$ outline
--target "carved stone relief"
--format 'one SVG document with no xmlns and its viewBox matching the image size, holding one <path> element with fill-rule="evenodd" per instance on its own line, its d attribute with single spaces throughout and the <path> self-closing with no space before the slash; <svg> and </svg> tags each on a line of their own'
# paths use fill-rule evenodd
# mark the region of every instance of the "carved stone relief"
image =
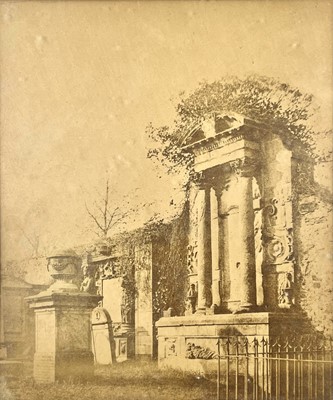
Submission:
<svg viewBox="0 0 333 400">
<path fill-rule="evenodd" d="M 198 293 L 197 291 L 196 284 L 194 284 L 192 283 L 188 291 L 186 301 L 186 309 L 185 314 L 188 315 L 193 314 L 196 312 L 197 304 Z"/>
<path fill-rule="evenodd" d="M 275 192 L 278 197 L 271 198 L 264 210 L 264 216 L 265 226 L 263 232 L 264 262 L 265 268 L 266 291 L 269 301 L 269 306 L 283 308 L 290 308 L 294 301 L 294 285 L 293 280 L 295 259 L 294 258 L 293 233 L 292 222 L 292 208 L 290 186 L 287 184 L 285 188 L 281 187 L 276 188 Z"/>
<path fill-rule="evenodd" d="M 166 357 L 175 356 L 177 356 L 177 350 L 176 345 L 177 339 L 175 338 L 170 338 L 166 340 L 165 345 L 165 349 Z"/>
<path fill-rule="evenodd" d="M 188 274 L 192 274 L 196 272 L 197 268 L 197 243 L 196 241 L 192 244 L 188 245 L 187 250 L 188 250 L 187 257 L 187 266 Z"/>
<path fill-rule="evenodd" d="M 258 184 L 255 178 L 253 180 L 253 196 L 254 218 L 254 228 L 255 250 L 256 272 L 257 303 L 257 305 L 262 305 L 264 301 L 263 290 L 263 279 L 262 270 L 263 256 L 262 233 L 262 219 L 261 196 L 260 189 Z"/>
<path fill-rule="evenodd" d="M 293 275 L 291 272 L 287 272 L 279 275 L 279 288 L 278 299 L 279 307 L 282 308 L 291 308 L 294 303 L 294 288 Z"/>
<path fill-rule="evenodd" d="M 265 208 L 265 228 L 263 234 L 263 242 L 265 250 L 265 264 L 279 264 L 293 260 L 293 234 L 292 229 L 286 220 L 284 211 L 285 205 L 280 206 L 279 201 L 274 197 Z"/>
<path fill-rule="evenodd" d="M 215 352 L 206 347 L 199 346 L 192 343 L 188 342 L 186 346 L 186 351 L 185 358 L 192 359 L 217 359 L 219 355 Z"/>
<path fill-rule="evenodd" d="M 119 259 L 115 258 L 111 259 L 105 259 L 101 261 L 93 262 L 93 266 L 95 270 L 95 280 L 98 294 L 102 295 L 101 290 L 101 283 L 103 279 L 110 279 L 115 278 L 120 276 L 120 268 Z"/>
</svg>

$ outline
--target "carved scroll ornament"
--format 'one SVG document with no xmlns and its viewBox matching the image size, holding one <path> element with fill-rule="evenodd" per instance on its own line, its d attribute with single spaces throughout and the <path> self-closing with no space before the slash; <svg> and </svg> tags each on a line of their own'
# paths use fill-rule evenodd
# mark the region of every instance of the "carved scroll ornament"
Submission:
<svg viewBox="0 0 333 400">
<path fill-rule="evenodd" d="M 265 226 L 263 234 L 263 243 L 265 248 L 266 262 L 273 264 L 278 264 L 293 260 L 294 257 L 293 252 L 293 231 L 285 219 L 279 217 L 284 210 L 284 204 L 280 206 L 278 199 L 272 198 L 269 203 L 265 208 Z"/>
<path fill-rule="evenodd" d="M 266 252 L 267 262 L 274 264 L 278 264 L 289 261 L 293 261 L 293 242 L 292 233 L 291 229 L 287 230 L 283 230 L 277 234 L 270 238 L 265 238 L 264 244 Z"/>
</svg>

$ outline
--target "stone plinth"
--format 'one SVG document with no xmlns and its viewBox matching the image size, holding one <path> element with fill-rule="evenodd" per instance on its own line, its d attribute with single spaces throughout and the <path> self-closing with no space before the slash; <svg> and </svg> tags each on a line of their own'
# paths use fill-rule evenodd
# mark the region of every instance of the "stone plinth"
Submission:
<svg viewBox="0 0 333 400">
<path fill-rule="evenodd" d="M 101 297 L 79 292 L 53 292 L 49 290 L 27 299 L 31 307 L 35 312 L 36 335 L 35 339 L 36 345 L 34 359 L 34 378 L 37 383 L 51 383 L 56 381 L 71 380 L 84 380 L 93 374 L 93 370 L 94 358 L 91 347 L 91 311 L 101 299 Z"/>
<path fill-rule="evenodd" d="M 189 344 L 193 344 L 210 350 L 217 353 L 217 337 L 224 338 L 230 336 L 238 336 L 247 337 L 251 342 L 254 338 L 261 339 L 262 337 L 269 338 L 280 336 L 291 336 L 298 332 L 305 333 L 306 321 L 303 317 L 296 314 L 283 313 L 256 312 L 258 313 L 234 314 L 200 315 L 185 316 L 181 317 L 161 318 L 156 324 L 158 331 L 158 362 L 159 368 L 175 368 L 187 371 L 203 373 L 216 371 L 217 365 L 217 361 L 213 359 L 190 359 L 186 357 L 186 350 Z"/>
</svg>

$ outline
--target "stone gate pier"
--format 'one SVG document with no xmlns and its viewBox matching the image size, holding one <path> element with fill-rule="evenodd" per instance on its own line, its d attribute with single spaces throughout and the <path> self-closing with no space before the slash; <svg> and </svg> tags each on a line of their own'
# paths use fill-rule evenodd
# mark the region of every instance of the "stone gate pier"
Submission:
<svg viewBox="0 0 333 400">
<path fill-rule="evenodd" d="M 103 297 L 84 292 L 80 292 L 77 286 L 73 281 L 76 277 L 82 260 L 73 251 L 65 251 L 48 257 L 48 270 L 55 281 L 47 290 L 27 299 L 31 308 L 35 310 L 35 327 L 36 325 L 34 364 L 34 380 L 38 383 L 49 383 L 66 380 L 85 380 L 93 374 L 94 357 L 91 348 L 91 312 Z"/>
<path fill-rule="evenodd" d="M 305 326 L 305 321 L 298 308 L 297 255 L 298 236 L 297 191 L 302 179 L 312 180 L 313 163 L 300 145 L 282 140 L 280 135 L 268 127 L 241 116 L 213 113 L 186 136 L 182 150 L 193 154 L 197 180 L 192 186 L 190 196 L 190 225 L 188 253 L 188 283 L 189 289 L 184 316 L 162 318 L 157 322 L 158 336 L 158 357 L 160 366 L 177 366 L 191 370 L 194 363 L 186 358 L 186 349 L 189 344 L 212 350 L 216 349 L 216 336 L 240 335 L 249 337 L 264 336 L 289 335 Z"/>
</svg>

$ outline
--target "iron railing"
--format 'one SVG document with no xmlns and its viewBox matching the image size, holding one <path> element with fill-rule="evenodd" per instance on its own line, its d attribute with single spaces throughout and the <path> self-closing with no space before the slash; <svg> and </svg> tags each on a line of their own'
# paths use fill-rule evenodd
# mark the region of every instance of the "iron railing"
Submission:
<svg viewBox="0 0 333 400">
<path fill-rule="evenodd" d="M 218 400 L 222 398 L 228 400 L 283 400 L 332 400 L 332 340 L 316 336 L 305 336 L 290 338 L 253 338 L 237 337 L 218 338 L 217 344 L 218 350 Z M 221 381 L 221 373 L 225 370 L 225 379 Z"/>
<path fill-rule="evenodd" d="M 210 351 L 211 349 L 198 346 L 189 347 L 186 358 L 197 358 L 215 359 L 217 363 L 217 400 L 333 400 L 332 381 L 332 364 L 333 344 L 332 340 L 316 335 L 304 335 L 290 338 L 268 337 L 257 338 L 240 336 L 218 337 L 212 337 L 208 339 L 216 339 L 216 351 Z M 187 337 L 187 344 L 191 342 L 192 338 Z M 199 337 L 195 337 L 197 344 Z M 198 353 L 197 357 L 195 353 L 196 348 Z"/>
</svg>

